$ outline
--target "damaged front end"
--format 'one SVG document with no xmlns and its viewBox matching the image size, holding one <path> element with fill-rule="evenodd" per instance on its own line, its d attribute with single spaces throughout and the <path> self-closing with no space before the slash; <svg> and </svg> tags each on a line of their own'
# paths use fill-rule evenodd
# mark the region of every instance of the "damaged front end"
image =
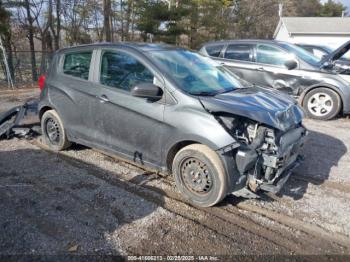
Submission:
<svg viewBox="0 0 350 262">
<path fill-rule="evenodd" d="M 291 172 L 300 162 L 299 151 L 303 145 L 307 131 L 302 125 L 303 114 L 302 110 L 294 99 L 280 92 L 253 86 L 255 87 L 237 89 L 231 92 L 218 95 L 214 97 L 201 97 L 200 101 L 207 112 L 211 113 L 226 131 L 238 142 L 238 146 L 232 147 L 224 148 L 225 162 L 230 161 L 229 166 L 233 173 L 231 177 L 239 178 L 233 180 L 232 190 L 236 196 L 253 197 L 257 195 L 254 193 L 260 190 L 277 193 L 290 176 Z M 227 153 L 228 149 L 232 153 Z"/>
<path fill-rule="evenodd" d="M 307 131 L 301 124 L 297 124 L 291 127 L 287 130 L 282 130 L 268 126 L 246 118 L 226 113 L 214 114 L 215 117 L 222 126 L 241 145 L 233 150 L 232 155 L 235 167 L 240 176 L 245 178 L 244 187 L 240 190 L 233 192 L 235 196 L 256 197 L 255 193 L 260 190 L 277 193 L 288 179 L 292 171 L 300 162 L 301 158 L 299 155 L 300 148 L 303 146 Z"/>
</svg>

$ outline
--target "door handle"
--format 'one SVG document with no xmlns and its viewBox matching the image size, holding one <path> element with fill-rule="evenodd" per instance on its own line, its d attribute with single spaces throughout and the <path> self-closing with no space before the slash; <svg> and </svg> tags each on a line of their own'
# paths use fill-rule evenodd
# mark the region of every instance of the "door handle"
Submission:
<svg viewBox="0 0 350 262">
<path fill-rule="evenodd" d="M 260 71 L 264 71 L 264 67 L 258 67 L 257 70 Z"/>
<path fill-rule="evenodd" d="M 101 103 L 109 102 L 110 101 L 106 95 L 100 95 L 102 96 L 98 97 L 99 98 Z"/>
</svg>

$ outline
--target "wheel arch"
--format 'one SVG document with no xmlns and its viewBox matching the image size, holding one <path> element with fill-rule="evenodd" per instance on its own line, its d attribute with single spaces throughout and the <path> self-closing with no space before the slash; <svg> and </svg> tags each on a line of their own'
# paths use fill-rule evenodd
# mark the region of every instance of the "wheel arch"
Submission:
<svg viewBox="0 0 350 262">
<path fill-rule="evenodd" d="M 202 144 L 202 143 L 195 140 L 181 140 L 183 141 L 179 141 L 174 144 L 167 150 L 166 155 L 166 167 L 169 173 L 173 172 L 172 171 L 172 164 L 175 157 L 178 152 L 183 148 L 189 145 L 194 144 Z"/>
<path fill-rule="evenodd" d="M 319 84 L 311 86 L 302 91 L 298 99 L 301 106 L 304 106 L 304 99 L 307 93 L 318 88 L 326 88 L 331 90 L 338 94 L 340 98 L 340 106 L 341 106 L 340 110 L 342 113 L 343 107 L 344 96 L 340 89 L 332 85 L 324 83 L 320 84 Z"/>
<path fill-rule="evenodd" d="M 39 119 L 41 119 L 44 113 L 50 110 L 54 110 L 54 108 L 50 106 L 44 105 L 46 106 L 41 107 L 39 111 Z"/>
</svg>

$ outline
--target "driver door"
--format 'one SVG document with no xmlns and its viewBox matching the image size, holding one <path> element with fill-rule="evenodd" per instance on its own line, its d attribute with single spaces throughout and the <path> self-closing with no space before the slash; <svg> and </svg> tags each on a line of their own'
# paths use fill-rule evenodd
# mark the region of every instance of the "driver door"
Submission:
<svg viewBox="0 0 350 262">
<path fill-rule="evenodd" d="M 286 62 L 292 59 L 295 59 L 294 56 L 275 46 L 267 44 L 256 44 L 256 74 L 254 74 L 254 79 L 252 82 L 259 85 L 276 89 L 283 91 L 290 94 L 294 94 L 300 86 L 299 84 L 302 77 L 299 69 L 288 70 L 285 65 Z"/>
<path fill-rule="evenodd" d="M 102 144 L 109 149 L 116 151 L 141 164 L 152 164 L 160 165 L 163 137 L 162 129 L 163 123 L 164 105 L 164 99 L 157 101 L 150 101 L 145 98 L 141 98 L 132 96 L 130 91 L 136 84 L 143 83 L 152 83 L 164 89 L 162 78 L 156 75 L 155 71 L 140 58 L 136 55 L 126 51 L 116 50 L 102 50 L 100 56 L 100 72 L 97 80 L 100 91 L 100 100 L 98 114 L 99 116 L 95 123 L 100 142 Z"/>
</svg>

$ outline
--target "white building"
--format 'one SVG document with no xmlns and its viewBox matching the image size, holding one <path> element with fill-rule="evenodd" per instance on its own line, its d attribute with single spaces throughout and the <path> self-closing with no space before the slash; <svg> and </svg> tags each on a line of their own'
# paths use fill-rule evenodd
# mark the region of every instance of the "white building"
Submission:
<svg viewBox="0 0 350 262">
<path fill-rule="evenodd" d="M 281 17 L 274 34 L 274 39 L 293 43 L 306 44 L 325 45 L 333 48 L 337 48 L 342 44 L 350 39 L 350 17 Z"/>
</svg>

